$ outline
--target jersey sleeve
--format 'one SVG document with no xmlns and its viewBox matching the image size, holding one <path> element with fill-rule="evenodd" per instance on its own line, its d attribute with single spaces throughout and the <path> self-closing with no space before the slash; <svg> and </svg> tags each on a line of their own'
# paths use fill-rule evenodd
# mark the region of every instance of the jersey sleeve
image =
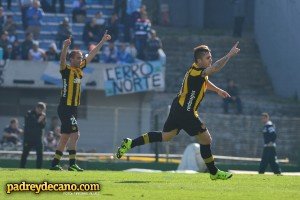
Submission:
<svg viewBox="0 0 300 200">
<path fill-rule="evenodd" d="M 66 65 L 60 65 L 60 67 L 64 67 L 65 68 L 61 70 L 60 68 L 60 71 L 61 75 L 62 73 L 68 70 L 69 65 L 65 64 Z"/>
</svg>

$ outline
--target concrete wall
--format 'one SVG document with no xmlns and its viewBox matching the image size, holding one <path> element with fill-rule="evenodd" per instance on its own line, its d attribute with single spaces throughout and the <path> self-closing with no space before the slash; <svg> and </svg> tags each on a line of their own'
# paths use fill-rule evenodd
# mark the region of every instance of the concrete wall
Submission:
<svg viewBox="0 0 300 200">
<path fill-rule="evenodd" d="M 233 6 L 230 0 L 175 0 L 160 0 L 160 4 L 166 4 L 169 6 L 170 20 L 170 25 L 178 27 L 189 27 L 221 29 L 232 29 L 233 25 Z M 246 8 L 244 28 L 251 29 L 253 28 L 254 14 L 254 1 L 250 0 L 246 0 Z"/>
<path fill-rule="evenodd" d="M 232 0 L 206 0 L 205 3 L 205 10 L 204 24 L 205 28 L 222 29 L 231 29 L 233 28 L 234 20 L 234 8 L 232 2 Z M 246 29 L 251 29 L 253 28 L 254 20 L 254 1 L 252 0 L 245 0 L 245 19 L 244 26 L 242 26 Z"/>
<path fill-rule="evenodd" d="M 160 4 L 167 4 L 169 8 L 170 21 L 170 25 L 172 26 L 179 27 L 194 27 L 203 28 L 204 24 L 204 4 L 205 0 L 160 0 Z"/>
<path fill-rule="evenodd" d="M 299 98 L 300 96 L 300 61 L 299 57 L 300 45 L 300 40 L 299 36 L 300 28 L 300 1 L 292 0 L 288 0 L 284 1 L 280 0 L 256 0 L 255 5 L 255 35 L 261 54 L 263 60 L 271 77 L 274 88 L 276 93 L 281 96 L 288 97 L 294 96 L 296 92 Z"/>
</svg>

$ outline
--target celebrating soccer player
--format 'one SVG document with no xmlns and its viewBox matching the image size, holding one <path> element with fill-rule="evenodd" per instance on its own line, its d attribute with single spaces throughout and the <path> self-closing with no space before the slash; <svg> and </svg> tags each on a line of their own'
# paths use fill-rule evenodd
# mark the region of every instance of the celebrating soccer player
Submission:
<svg viewBox="0 0 300 200">
<path fill-rule="evenodd" d="M 206 90 L 210 90 L 215 92 L 223 98 L 230 97 L 228 93 L 214 85 L 213 83 L 208 80 L 208 76 L 218 72 L 223 68 L 228 61 L 240 51 L 238 47 L 238 41 L 232 48 L 227 55 L 212 64 L 212 58 L 211 51 L 208 46 L 202 45 L 199 46 L 194 49 L 194 62 L 185 75 L 180 91 L 173 101 L 171 107 L 169 115 L 164 125 L 162 132 L 155 131 L 146 133 L 141 136 L 134 139 L 133 140 L 129 138 L 124 139 L 115 156 L 120 159 L 126 152 L 132 148 L 149 143 L 167 141 L 169 141 L 179 133 L 181 129 L 185 130 L 190 136 L 195 136 L 200 145 L 200 153 L 210 173 L 210 178 L 213 180 L 220 179 L 225 180 L 232 177 L 231 173 L 219 170 L 215 165 L 213 156 L 211 150 L 211 136 L 208 130 L 204 124 L 200 119 L 198 115 L 198 108 L 205 95 Z"/>
<path fill-rule="evenodd" d="M 58 108 L 58 114 L 61 121 L 61 135 L 54 158 L 52 162 L 51 170 L 62 170 L 62 168 L 59 164 L 61 158 L 64 150 L 68 141 L 70 142 L 68 147 L 69 153 L 69 163 L 70 165 L 68 169 L 70 171 L 84 171 L 76 163 L 76 150 L 77 142 L 79 138 L 79 131 L 77 123 L 77 109 L 80 104 L 81 86 L 81 80 L 83 76 L 83 70 L 86 66 L 96 55 L 105 42 L 111 39 L 111 37 L 106 31 L 101 41 L 97 44 L 95 48 L 91 50 L 86 58 L 83 58 L 83 53 L 79 50 L 72 50 L 69 55 L 70 61 L 70 65 L 66 64 L 66 58 L 68 50 L 71 43 L 71 38 L 64 41 L 60 59 L 60 71 L 62 78 L 62 86 L 60 102 Z"/>
</svg>

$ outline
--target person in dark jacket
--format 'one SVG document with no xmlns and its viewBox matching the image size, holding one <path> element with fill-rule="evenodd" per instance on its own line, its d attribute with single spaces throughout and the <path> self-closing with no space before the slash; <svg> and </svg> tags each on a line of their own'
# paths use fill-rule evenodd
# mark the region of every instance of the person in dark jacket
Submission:
<svg viewBox="0 0 300 200">
<path fill-rule="evenodd" d="M 278 163 L 277 159 L 276 150 L 276 143 L 275 143 L 277 136 L 275 130 L 275 126 L 270 119 L 268 113 L 262 113 L 262 117 L 261 120 L 264 125 L 263 131 L 264 143 L 264 147 L 262 157 L 260 164 L 259 171 L 260 174 L 264 174 L 266 169 L 269 163 L 271 168 L 274 173 L 279 175 L 281 174 L 281 170 Z"/>
<path fill-rule="evenodd" d="M 25 118 L 24 137 L 23 150 L 20 167 L 25 169 L 27 158 L 31 149 L 34 148 L 36 149 L 37 158 L 36 163 L 36 168 L 40 169 L 42 167 L 43 157 L 43 142 L 42 144 L 43 136 L 43 129 L 45 128 L 46 122 L 46 115 L 45 113 L 46 107 L 45 103 L 41 102 L 38 102 L 36 106 L 33 110 L 30 110 L 26 113 Z"/>
</svg>

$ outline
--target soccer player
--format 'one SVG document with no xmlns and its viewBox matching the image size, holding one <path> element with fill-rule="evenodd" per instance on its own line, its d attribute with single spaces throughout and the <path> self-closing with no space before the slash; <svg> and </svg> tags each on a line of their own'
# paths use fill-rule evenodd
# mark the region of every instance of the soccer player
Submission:
<svg viewBox="0 0 300 200">
<path fill-rule="evenodd" d="M 79 138 L 79 131 L 77 121 L 77 108 L 80 104 L 81 86 L 81 80 L 83 76 L 83 70 L 86 66 L 96 55 L 105 42 L 111 39 L 111 37 L 106 31 L 100 42 L 96 46 L 95 48 L 91 50 L 86 58 L 83 58 L 83 53 L 79 50 L 72 50 L 69 55 L 70 61 L 70 65 L 66 64 L 66 58 L 69 47 L 71 43 L 71 38 L 64 41 L 60 59 L 60 71 L 62 78 L 63 86 L 61 91 L 61 95 L 60 102 L 58 108 L 58 114 L 61 121 L 61 135 L 54 158 L 52 162 L 51 170 L 62 170 L 62 168 L 59 164 L 61 158 L 64 150 L 68 141 L 70 142 L 68 147 L 69 153 L 69 171 L 84 171 L 76 163 L 76 150 L 77 142 Z"/>
<path fill-rule="evenodd" d="M 212 64 L 212 59 L 211 50 L 205 45 L 200 45 L 194 49 L 194 62 L 185 75 L 180 92 L 178 94 L 174 99 L 172 103 L 169 115 L 164 125 L 162 132 L 155 131 L 146 133 L 141 136 L 134 139 L 133 140 L 129 138 L 124 139 L 115 156 L 120 159 L 126 152 L 132 148 L 149 143 L 167 141 L 169 141 L 179 133 L 181 129 L 185 130 L 190 136 L 195 136 L 200 146 L 200 153 L 210 173 L 210 178 L 213 180 L 220 179 L 225 180 L 232 177 L 231 173 L 219 170 L 215 165 L 213 156 L 211 152 L 211 136 L 204 123 L 199 118 L 197 110 L 205 95 L 206 90 L 210 90 L 217 93 L 221 97 L 225 98 L 230 96 L 227 92 L 219 88 L 208 80 L 208 76 L 218 72 L 222 69 L 229 60 L 231 58 L 237 54 L 240 50 L 237 43 L 232 48 L 227 55 Z"/>
</svg>

